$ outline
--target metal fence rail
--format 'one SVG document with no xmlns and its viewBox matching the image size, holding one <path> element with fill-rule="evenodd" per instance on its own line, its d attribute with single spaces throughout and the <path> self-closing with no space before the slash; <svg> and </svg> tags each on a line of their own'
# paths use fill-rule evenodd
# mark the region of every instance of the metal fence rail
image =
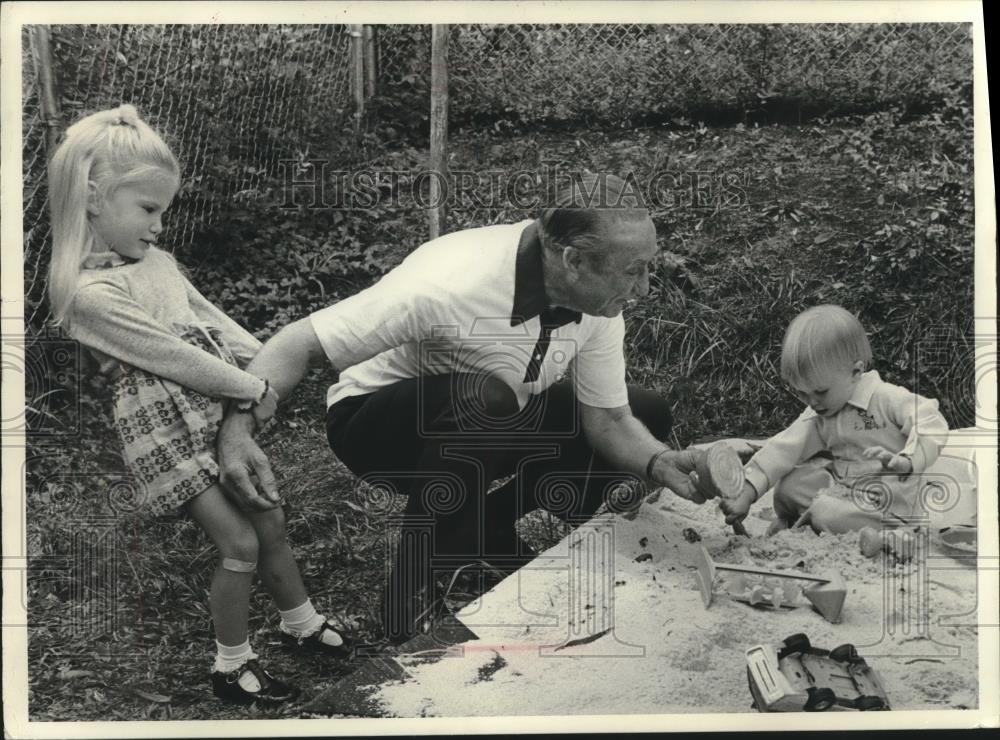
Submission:
<svg viewBox="0 0 1000 740">
<path fill-rule="evenodd" d="M 44 319 L 44 279 L 49 229 L 45 190 L 46 130 L 63 129 L 84 114 L 128 102 L 134 104 L 142 117 L 165 136 L 183 165 L 182 186 L 166 221 L 164 240 L 174 248 L 189 244 L 194 234 L 242 194 L 252 193 L 265 173 L 274 173 L 278 160 L 318 152 L 338 143 L 353 111 L 349 88 L 349 38 L 346 25 L 95 25 L 48 27 L 52 59 L 40 58 L 34 27 L 25 29 L 23 175 L 24 247 L 29 326 Z M 41 84 L 46 64 L 51 64 L 57 111 L 44 110 Z"/>
</svg>

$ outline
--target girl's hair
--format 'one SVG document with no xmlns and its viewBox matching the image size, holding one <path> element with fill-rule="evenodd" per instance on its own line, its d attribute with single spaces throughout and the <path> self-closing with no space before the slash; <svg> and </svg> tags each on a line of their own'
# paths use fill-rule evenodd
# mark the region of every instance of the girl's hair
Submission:
<svg viewBox="0 0 1000 740">
<path fill-rule="evenodd" d="M 784 380 L 793 385 L 805 385 L 822 377 L 831 370 L 850 369 L 857 361 L 863 361 L 867 367 L 872 358 L 872 351 L 863 326 L 853 314 L 840 306 L 827 304 L 810 308 L 800 314 L 791 322 L 784 336 L 781 359 L 781 375 Z"/>
<path fill-rule="evenodd" d="M 119 187 L 165 171 L 178 178 L 180 170 L 177 160 L 160 136 L 141 120 L 133 106 L 126 104 L 114 109 L 94 113 L 78 121 L 67 130 L 48 167 L 49 198 L 52 217 L 53 244 L 47 289 L 54 323 L 58 326 L 64 322 L 75 291 L 83 259 L 92 251 L 95 240 L 88 221 L 89 189 L 92 182 L 101 197 L 110 197 Z"/>
</svg>

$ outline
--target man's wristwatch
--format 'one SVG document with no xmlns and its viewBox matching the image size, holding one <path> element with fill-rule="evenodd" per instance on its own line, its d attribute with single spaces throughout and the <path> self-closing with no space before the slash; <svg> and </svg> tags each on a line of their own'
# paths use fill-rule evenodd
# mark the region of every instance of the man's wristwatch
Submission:
<svg viewBox="0 0 1000 740">
<path fill-rule="evenodd" d="M 666 453 L 670 451 L 670 448 L 665 448 L 653 454 L 646 466 L 646 479 L 652 481 L 653 479 L 653 469 L 658 459 Z"/>
</svg>

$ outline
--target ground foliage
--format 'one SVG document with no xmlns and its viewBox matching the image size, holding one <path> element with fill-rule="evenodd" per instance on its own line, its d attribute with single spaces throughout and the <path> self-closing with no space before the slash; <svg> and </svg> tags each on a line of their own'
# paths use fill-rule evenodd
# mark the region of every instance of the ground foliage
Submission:
<svg viewBox="0 0 1000 740">
<path fill-rule="evenodd" d="M 909 109 L 937 110 L 957 82 L 971 78 L 970 26 L 963 24 L 869 24 L 815 23 L 807 24 L 627 24 L 451 25 L 448 43 L 449 123 L 489 124 L 498 119 L 521 125 L 558 124 L 623 128 L 662 123 L 682 115 L 712 123 L 798 123 L 821 116 L 867 113 L 895 105 Z M 396 121 L 405 129 L 428 125 L 430 26 L 398 25 L 376 28 L 380 95 L 374 99 L 380 121 Z"/>
<path fill-rule="evenodd" d="M 652 209 L 665 257 L 653 278 L 651 295 L 626 317 L 630 380 L 657 388 L 674 402 L 676 445 L 721 435 L 767 436 L 786 425 L 799 410 L 777 374 L 782 331 L 795 313 L 817 302 L 839 302 L 859 314 L 868 329 L 882 377 L 938 398 L 951 426 L 974 424 L 971 318 L 973 314 L 972 122 L 967 92 L 958 91 L 932 115 L 909 116 L 898 110 L 795 126 L 711 128 L 691 122 L 630 131 L 528 130 L 509 122 L 453 132 L 451 168 L 544 171 L 554 162 L 569 170 L 632 172 L 641 183 L 657 170 L 735 174 L 724 196 L 695 207 L 680 201 Z M 106 388 L 94 380 L 80 380 L 79 392 L 64 403 L 79 409 L 79 433 L 71 439 L 34 437 L 28 448 L 27 486 L 30 709 L 32 719 L 221 719 L 251 716 L 295 716 L 295 706 L 264 715 L 217 705 L 206 679 L 213 648 L 205 596 L 215 556 L 207 539 L 189 520 L 146 522 L 114 513 L 112 492 L 123 467 L 109 426 Z M 282 325 L 367 286 L 426 238 L 426 219 L 412 201 L 413 175 L 396 182 L 399 196 L 356 211 L 285 206 L 278 180 L 266 181 L 179 256 L 202 291 L 264 339 Z M 289 534 L 311 593 L 324 610 L 358 622 L 363 637 L 378 636 L 377 597 L 386 559 L 385 514 L 401 502 L 374 500 L 330 454 L 323 431 L 323 392 L 335 375 L 321 369 L 313 370 L 262 437 L 289 503 Z M 250 632 L 267 665 L 314 696 L 349 669 L 346 665 L 290 658 L 272 643 L 278 618 L 266 593 L 254 589 Z M 425 143 L 390 129 L 367 133 L 352 165 L 417 171 L 426 164 Z M 459 204 L 449 210 L 449 230 L 527 217 L 527 212 L 502 202 L 495 209 Z M 562 532 L 542 517 L 529 522 L 527 537 L 542 547 Z M 929 338 L 937 353 L 920 353 Z M 45 399 L 55 409 L 58 392 Z"/>
</svg>

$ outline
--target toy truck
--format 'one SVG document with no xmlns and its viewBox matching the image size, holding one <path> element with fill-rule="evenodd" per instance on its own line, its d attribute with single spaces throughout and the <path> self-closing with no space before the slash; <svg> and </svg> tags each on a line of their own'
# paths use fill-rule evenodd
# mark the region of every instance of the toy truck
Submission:
<svg viewBox="0 0 1000 740">
<path fill-rule="evenodd" d="M 813 647 L 805 634 L 795 634 L 785 639 L 780 647 L 767 644 L 755 646 L 746 651 L 748 683 L 753 700 L 753 708 L 760 712 L 785 712 L 841 710 L 871 711 L 891 709 L 879 675 L 857 652 L 853 645 L 845 644 L 831 650 Z"/>
</svg>

